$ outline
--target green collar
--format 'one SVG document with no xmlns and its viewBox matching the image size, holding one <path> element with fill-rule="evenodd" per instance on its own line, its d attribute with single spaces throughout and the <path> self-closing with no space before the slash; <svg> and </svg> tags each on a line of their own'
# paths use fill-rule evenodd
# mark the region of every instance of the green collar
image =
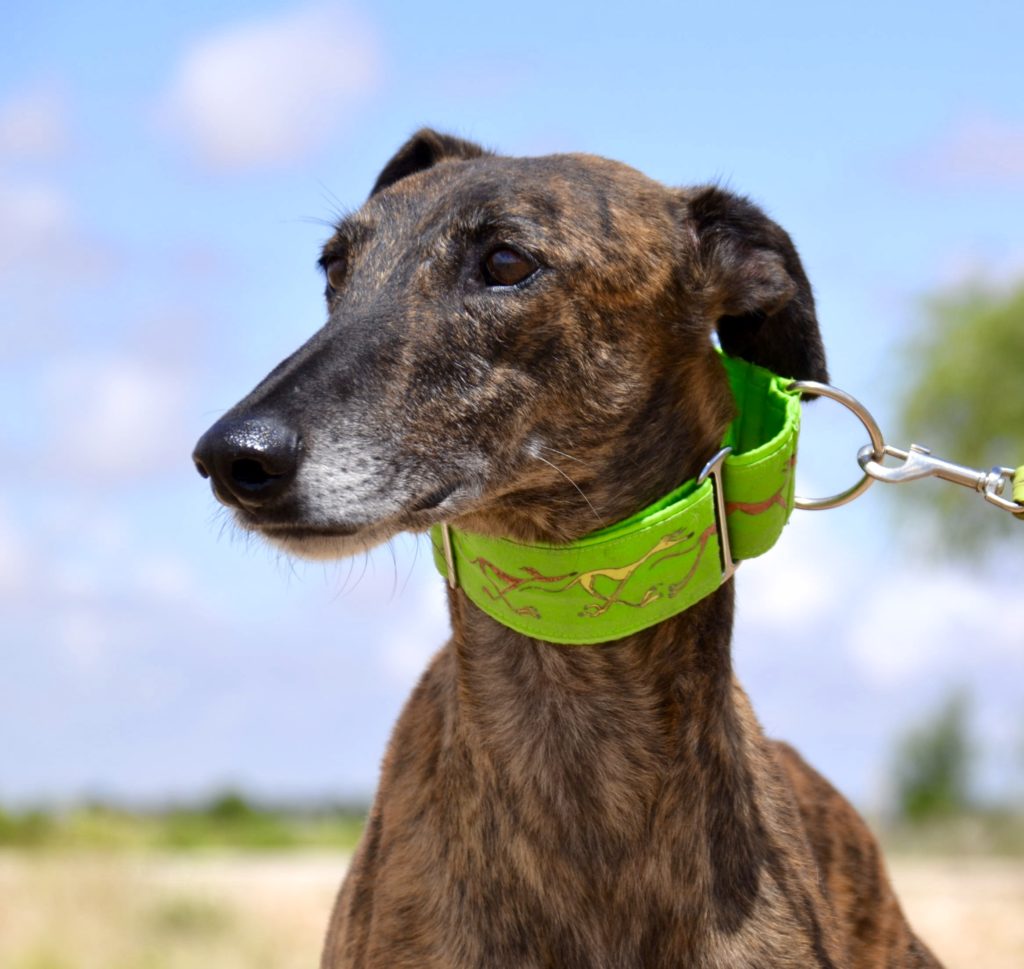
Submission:
<svg viewBox="0 0 1024 969">
<path fill-rule="evenodd" d="M 435 562 L 440 572 L 492 618 L 529 637 L 557 643 L 579 645 L 606 642 L 630 635 L 680 613 L 713 592 L 733 574 L 735 562 L 762 554 L 776 542 L 793 508 L 796 450 L 800 419 L 799 392 L 788 390 L 790 382 L 748 362 L 723 356 L 738 411 L 720 450 L 698 477 L 629 518 L 567 545 L 526 544 L 474 534 L 439 524 L 432 529 Z"/>
</svg>

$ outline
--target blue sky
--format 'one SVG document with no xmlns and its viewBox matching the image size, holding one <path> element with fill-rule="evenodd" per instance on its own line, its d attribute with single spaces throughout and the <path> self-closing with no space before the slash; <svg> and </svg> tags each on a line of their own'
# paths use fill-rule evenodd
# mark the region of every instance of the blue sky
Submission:
<svg viewBox="0 0 1024 969">
<path fill-rule="evenodd" d="M 672 185 L 715 180 L 752 196 L 794 235 L 815 288 L 835 383 L 863 397 L 886 425 L 903 366 L 898 351 L 919 321 L 921 295 L 980 276 L 998 285 L 1024 276 L 1024 77 L 1019 50 L 1024 10 L 1019 3 L 700 4 L 636 2 L 610 9 L 575 2 L 490 8 L 473 5 L 214 3 L 155 5 L 41 3 L 7 8 L 0 83 L 0 437 L 8 471 L 0 495 L 0 799 L 66 799 L 93 793 L 145 800 L 196 795 L 232 782 L 275 797 L 368 794 L 391 722 L 446 626 L 442 591 L 423 546 L 404 536 L 363 563 L 295 565 L 232 531 L 188 461 L 195 437 L 324 320 L 315 259 L 333 213 L 358 205 L 389 156 L 413 129 L 428 123 L 518 155 L 583 150 L 618 158 Z M 893 735 L 957 685 L 971 690 L 985 786 L 1001 793 L 1024 786 L 1024 612 L 1020 552 L 984 564 L 931 563 L 918 551 L 878 486 L 856 506 L 820 516 L 799 515 L 776 551 L 740 570 L 736 663 L 768 730 L 792 740 L 859 802 L 879 803 Z M 861 439 L 852 423 L 819 406 L 802 447 L 802 490 L 844 485 Z"/>
</svg>

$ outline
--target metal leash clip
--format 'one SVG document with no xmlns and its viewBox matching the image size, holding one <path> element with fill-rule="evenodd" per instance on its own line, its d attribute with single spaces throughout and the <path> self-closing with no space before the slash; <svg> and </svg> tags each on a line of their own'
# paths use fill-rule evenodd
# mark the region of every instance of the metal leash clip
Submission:
<svg viewBox="0 0 1024 969">
<path fill-rule="evenodd" d="M 996 506 L 1017 515 L 1024 514 L 1024 507 L 1004 496 L 1012 491 L 1015 469 L 998 466 L 987 472 L 954 463 L 934 456 L 929 449 L 912 443 L 908 451 L 884 444 L 883 455 L 900 459 L 902 464 L 889 468 L 877 460 L 872 445 L 866 445 L 858 451 L 857 460 L 863 470 L 873 478 L 890 483 L 901 483 L 929 477 L 936 477 L 974 490 L 982 494 L 985 499 Z"/>
<path fill-rule="evenodd" d="M 987 472 L 956 464 L 934 456 L 929 449 L 912 443 L 908 451 L 887 444 L 877 423 L 866 407 L 850 395 L 829 385 L 811 381 L 796 381 L 789 388 L 821 396 L 839 402 L 857 416 L 867 431 L 871 442 L 858 450 L 857 459 L 864 475 L 856 484 L 842 493 L 825 498 L 795 498 L 795 507 L 807 510 L 822 510 L 837 507 L 858 497 L 876 480 L 891 483 L 902 483 L 929 477 L 936 477 L 977 491 L 990 503 L 1024 520 L 1024 504 L 1012 499 L 1015 475 L 1024 471 L 998 466 Z M 900 459 L 901 465 L 888 467 L 883 464 L 885 457 Z"/>
</svg>

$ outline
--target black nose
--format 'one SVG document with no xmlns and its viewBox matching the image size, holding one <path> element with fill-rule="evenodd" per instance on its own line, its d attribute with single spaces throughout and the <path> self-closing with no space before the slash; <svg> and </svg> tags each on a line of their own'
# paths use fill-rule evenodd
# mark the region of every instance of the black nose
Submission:
<svg viewBox="0 0 1024 969">
<path fill-rule="evenodd" d="M 200 439 L 193 453 L 193 459 L 200 474 L 211 479 L 216 496 L 225 504 L 253 506 L 261 505 L 281 494 L 295 477 L 299 462 L 301 445 L 299 433 L 275 417 L 266 416 L 243 419 L 223 419 L 214 424 Z"/>
</svg>

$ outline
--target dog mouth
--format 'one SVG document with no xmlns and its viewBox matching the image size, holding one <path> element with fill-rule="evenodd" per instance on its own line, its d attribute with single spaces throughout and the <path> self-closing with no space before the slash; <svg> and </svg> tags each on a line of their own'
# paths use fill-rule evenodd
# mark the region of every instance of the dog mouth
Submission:
<svg viewBox="0 0 1024 969">
<path fill-rule="evenodd" d="M 309 540 L 336 538 L 349 538 L 357 535 L 361 531 L 360 526 L 350 525 L 316 526 L 269 524 L 247 524 L 246 527 L 260 532 L 268 538 L 298 542 Z"/>
<path fill-rule="evenodd" d="M 390 515 L 362 520 L 305 521 L 302 509 L 298 508 L 270 513 L 244 507 L 235 509 L 235 521 L 245 529 L 256 533 L 288 552 L 302 557 L 325 558 L 340 558 L 369 549 L 403 531 L 420 532 L 441 521 L 447 520 L 473 491 L 463 480 L 452 480 L 423 492 Z"/>
<path fill-rule="evenodd" d="M 429 492 L 421 498 L 411 503 L 408 509 L 408 513 L 417 513 L 430 511 L 436 509 L 461 488 L 463 483 L 457 480 L 441 486 Z"/>
</svg>

